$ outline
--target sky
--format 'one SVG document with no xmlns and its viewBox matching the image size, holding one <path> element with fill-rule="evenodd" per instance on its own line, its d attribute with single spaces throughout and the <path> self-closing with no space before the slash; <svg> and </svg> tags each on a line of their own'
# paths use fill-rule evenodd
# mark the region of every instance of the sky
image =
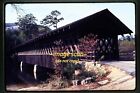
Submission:
<svg viewBox="0 0 140 93">
<path fill-rule="evenodd" d="M 23 13 L 22 11 L 19 13 L 23 15 L 31 13 L 38 19 L 37 23 L 40 24 L 40 22 L 46 15 L 50 14 L 51 11 L 56 10 L 60 11 L 61 13 L 60 17 L 63 17 L 64 19 L 64 20 L 58 23 L 58 27 L 60 27 L 73 22 L 77 20 L 81 19 L 85 17 L 93 14 L 107 8 L 111 12 L 118 18 L 131 30 L 135 33 L 135 4 L 133 3 L 24 3 L 20 4 L 16 4 L 19 5 L 24 11 Z M 8 23 L 13 23 L 17 21 L 17 14 L 14 8 L 9 4 L 8 3 L 5 7 L 5 22 Z"/>
</svg>

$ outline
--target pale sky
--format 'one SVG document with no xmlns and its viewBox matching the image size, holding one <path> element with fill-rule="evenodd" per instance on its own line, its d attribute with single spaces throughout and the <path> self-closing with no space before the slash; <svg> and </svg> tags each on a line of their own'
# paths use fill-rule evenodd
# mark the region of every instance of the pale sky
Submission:
<svg viewBox="0 0 140 93">
<path fill-rule="evenodd" d="M 50 14 L 51 11 L 56 10 L 60 11 L 61 13 L 60 17 L 62 17 L 65 19 L 59 23 L 58 22 L 58 27 L 60 27 L 75 21 L 79 19 L 81 19 L 85 17 L 93 14 L 107 8 L 111 12 L 118 18 L 131 30 L 135 33 L 135 5 L 132 3 L 24 3 L 21 4 L 19 4 L 22 9 L 24 9 L 24 10 L 26 14 L 31 13 L 38 19 L 37 23 L 39 24 L 42 19 L 45 18 L 46 15 Z M 5 7 L 5 19 L 6 23 L 12 23 L 17 21 L 17 14 L 14 8 L 9 4 L 8 3 Z M 23 15 L 25 14 L 23 13 L 22 13 Z"/>
</svg>

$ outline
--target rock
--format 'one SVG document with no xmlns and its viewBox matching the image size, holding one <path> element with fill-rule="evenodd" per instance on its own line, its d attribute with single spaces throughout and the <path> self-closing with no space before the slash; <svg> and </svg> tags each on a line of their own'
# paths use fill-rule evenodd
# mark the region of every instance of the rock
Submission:
<svg viewBox="0 0 140 93">
<path fill-rule="evenodd" d="M 91 83 L 91 77 L 87 77 L 89 78 L 84 79 L 81 81 L 81 85 L 82 85 L 86 84 Z"/>
<path fill-rule="evenodd" d="M 72 84 L 75 85 L 80 85 L 80 81 L 78 80 L 72 80 Z"/>
<path fill-rule="evenodd" d="M 92 77 L 88 77 L 85 79 L 86 83 L 86 84 L 91 83 L 91 81 Z"/>
<path fill-rule="evenodd" d="M 87 84 L 95 81 L 94 80 L 95 77 L 88 77 L 86 78 L 81 81 L 81 85 Z"/>
<path fill-rule="evenodd" d="M 77 70 L 75 70 L 74 75 L 76 76 L 81 74 L 83 72 L 79 69 Z"/>
<path fill-rule="evenodd" d="M 85 79 L 84 78 L 81 82 L 81 85 L 85 85 L 86 83 Z"/>
<path fill-rule="evenodd" d="M 101 85 L 105 85 L 105 84 L 109 83 L 109 80 L 105 80 L 97 82 L 97 83 Z"/>
</svg>

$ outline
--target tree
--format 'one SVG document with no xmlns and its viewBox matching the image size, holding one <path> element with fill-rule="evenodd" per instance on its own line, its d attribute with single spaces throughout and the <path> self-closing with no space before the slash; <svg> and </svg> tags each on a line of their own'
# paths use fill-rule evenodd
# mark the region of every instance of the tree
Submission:
<svg viewBox="0 0 140 93">
<path fill-rule="evenodd" d="M 19 27 L 19 30 L 23 32 L 22 34 L 25 36 L 25 40 L 31 39 L 35 37 L 36 36 L 37 36 L 38 31 L 37 22 L 36 24 L 37 19 L 32 15 L 34 14 L 29 13 L 31 14 L 26 14 L 25 16 L 21 17 L 18 18 L 18 22 L 16 23 Z"/>
<path fill-rule="evenodd" d="M 21 37 L 19 37 L 20 32 L 16 30 L 12 31 L 14 30 L 7 30 L 5 31 L 6 35 L 6 36 L 5 40 L 6 38 L 5 42 L 6 48 L 5 47 L 6 51 L 9 51 L 16 46 L 16 45 L 21 44 L 22 40 L 21 41 Z"/>
<path fill-rule="evenodd" d="M 131 37 L 127 35 L 126 38 L 129 42 L 131 39 Z"/>
<path fill-rule="evenodd" d="M 62 17 L 61 18 L 58 18 L 59 15 L 61 15 L 61 13 L 59 11 L 55 10 L 51 12 L 51 14 L 50 15 L 48 15 L 41 21 L 41 24 L 43 24 L 43 25 L 48 25 L 49 27 L 52 26 L 54 27 L 57 28 L 58 21 L 59 22 L 65 19 Z M 49 24 L 49 25 L 48 24 Z"/>
</svg>

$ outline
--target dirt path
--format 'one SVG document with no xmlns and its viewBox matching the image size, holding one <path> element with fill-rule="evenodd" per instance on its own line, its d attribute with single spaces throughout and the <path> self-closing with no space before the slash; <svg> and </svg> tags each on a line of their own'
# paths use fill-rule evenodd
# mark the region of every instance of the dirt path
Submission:
<svg viewBox="0 0 140 93">
<path fill-rule="evenodd" d="M 59 89 L 60 90 L 134 90 L 135 88 L 135 77 L 130 75 L 124 71 L 121 70 L 117 68 L 110 66 L 109 65 L 109 69 L 112 71 L 107 77 L 111 79 L 110 83 L 106 84 L 108 85 L 99 86 L 94 83 L 92 83 L 84 85 L 72 86 L 67 88 Z M 19 89 L 17 85 L 17 87 L 15 86 L 7 86 L 7 90 L 23 91 L 44 91 L 51 90 L 46 87 L 40 88 L 42 87 L 37 86 L 19 87 Z M 96 89 L 95 86 L 98 86 Z"/>
</svg>

